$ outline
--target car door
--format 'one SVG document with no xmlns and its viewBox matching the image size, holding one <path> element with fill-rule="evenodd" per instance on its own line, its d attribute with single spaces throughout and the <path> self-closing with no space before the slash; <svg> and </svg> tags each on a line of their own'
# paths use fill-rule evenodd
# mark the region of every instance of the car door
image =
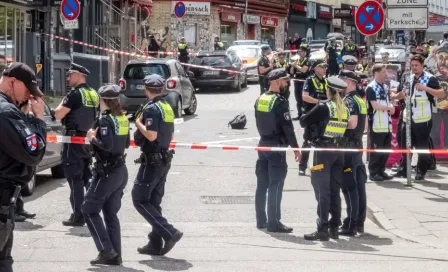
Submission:
<svg viewBox="0 0 448 272">
<path fill-rule="evenodd" d="M 194 89 L 189 78 L 187 76 L 183 68 L 178 61 L 175 64 L 176 68 L 181 84 L 181 90 L 183 98 L 183 106 L 187 106 L 190 105 L 191 98 L 193 93 Z"/>
<path fill-rule="evenodd" d="M 62 143 L 50 143 L 48 142 L 44 158 L 41 163 L 41 165 L 56 164 L 61 161 Z M 44 121 L 47 126 L 47 135 L 63 135 L 63 127 L 61 121 L 53 121 L 50 108 L 46 103 L 44 110 Z"/>
<path fill-rule="evenodd" d="M 239 57 L 237 56 L 235 52 L 230 52 L 229 56 L 232 63 L 233 67 L 235 67 L 238 72 L 241 72 L 242 63 Z M 239 74 L 238 77 L 238 79 L 240 83 L 241 84 L 243 80 L 244 76 L 243 74 Z"/>
</svg>

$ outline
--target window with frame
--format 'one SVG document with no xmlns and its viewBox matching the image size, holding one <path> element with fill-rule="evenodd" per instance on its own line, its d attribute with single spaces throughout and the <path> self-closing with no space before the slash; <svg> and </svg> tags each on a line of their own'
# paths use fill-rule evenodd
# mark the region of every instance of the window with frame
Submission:
<svg viewBox="0 0 448 272">
<path fill-rule="evenodd" d="M 197 34 L 197 29 L 196 24 L 190 25 L 186 24 L 184 28 L 184 36 L 186 40 L 187 44 L 196 45 L 196 44 L 197 38 L 196 40 Z"/>
</svg>

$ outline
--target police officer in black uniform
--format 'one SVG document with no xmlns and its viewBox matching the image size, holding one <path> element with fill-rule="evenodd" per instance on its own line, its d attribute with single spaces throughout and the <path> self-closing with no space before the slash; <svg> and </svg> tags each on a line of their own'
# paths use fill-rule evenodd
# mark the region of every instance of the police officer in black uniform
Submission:
<svg viewBox="0 0 448 272">
<path fill-rule="evenodd" d="M 121 109 L 119 98 L 121 88 L 117 85 L 109 84 L 99 89 L 101 116 L 94 128 L 87 131 L 87 136 L 92 146 L 96 161 L 94 167 L 96 174 L 86 194 L 82 209 L 87 225 L 97 247 L 99 254 L 96 259 L 91 261 L 92 264 L 120 265 L 122 263 L 121 254 L 121 246 L 120 223 L 117 214 L 121 207 L 121 200 L 128 178 L 128 172 L 125 162 L 125 150 L 130 146 L 129 122 L 126 116 Z M 100 215 L 101 210 L 103 212 L 104 222 Z"/>
<path fill-rule="evenodd" d="M 337 75 L 339 72 L 339 68 L 338 59 L 337 61 L 338 55 L 336 49 L 336 40 L 334 37 L 330 38 L 329 39 L 329 44 L 326 49 L 327 53 L 327 61 L 328 65 L 327 76 Z"/>
<path fill-rule="evenodd" d="M 286 54 L 282 49 L 278 49 L 277 59 L 276 57 L 274 60 L 274 69 L 279 69 L 283 68 L 288 73 L 290 73 L 290 65 L 288 61 L 286 59 Z M 289 100 L 290 94 L 290 82 L 288 82 L 288 86 L 286 88 L 282 88 L 281 91 L 281 95 L 288 100 Z"/>
<path fill-rule="evenodd" d="M 271 48 L 267 45 L 261 45 L 262 55 L 258 61 L 257 66 L 260 88 L 260 94 L 262 94 L 266 92 L 269 88 L 269 83 L 267 77 L 268 73 L 274 69 L 274 63 L 270 61 L 268 57 L 271 53 Z"/>
<path fill-rule="evenodd" d="M 315 240 L 328 241 L 330 237 L 337 240 L 339 236 L 338 230 L 341 223 L 341 206 L 340 191 L 342 179 L 343 167 L 343 152 L 316 151 L 314 155 L 313 167 L 311 169 L 311 182 L 313 186 L 316 199 L 318 203 L 317 210 L 318 217 L 317 224 L 317 231 L 304 235 L 304 239 L 309 240 Z M 318 148 L 338 148 L 342 142 L 347 127 L 349 123 L 349 111 L 343 101 L 344 92 L 347 86 L 345 82 L 337 77 L 330 77 L 328 80 L 328 87 L 327 92 L 328 102 L 320 103 L 302 117 L 300 121 L 301 126 L 310 128 L 310 131 L 314 131 L 311 136 L 312 145 Z M 329 221 L 329 215 L 331 215 L 331 219 Z"/>
<path fill-rule="evenodd" d="M 295 97 L 298 114 L 298 116 L 293 118 L 293 120 L 299 120 L 302 114 L 303 101 L 302 97 L 302 93 L 305 79 L 309 76 L 309 69 L 311 66 L 309 59 L 307 56 L 307 45 L 302 44 L 298 50 L 298 54 L 299 58 L 294 61 L 291 66 L 292 66 L 291 71 L 294 75 L 294 90 Z"/>
<path fill-rule="evenodd" d="M 347 210 L 347 218 L 343 219 L 343 224 L 339 233 L 342 235 L 353 236 L 360 232 L 364 232 L 364 222 L 366 218 L 366 191 L 365 184 L 367 180 L 366 168 L 362 159 L 362 152 L 344 152 L 344 166 L 343 179 L 341 187 L 346 202 Z M 347 70 L 342 70 L 339 76 L 347 85 L 346 94 L 344 101 L 350 113 L 349 124 L 345 132 L 343 147 L 350 149 L 363 149 L 363 145 L 362 138 L 366 122 L 367 106 L 363 99 L 359 95 L 356 89 L 360 79 L 355 72 Z"/>
<path fill-rule="evenodd" d="M 306 79 L 303 89 L 303 98 L 305 106 L 305 113 L 311 111 L 314 106 L 320 102 L 327 100 L 327 91 L 328 85 L 327 81 L 325 77 L 326 70 L 328 66 L 325 61 L 321 60 L 317 60 L 312 64 L 313 74 Z M 302 157 L 299 164 L 299 175 L 304 176 L 307 168 L 309 157 L 310 151 L 302 151 Z M 310 141 L 312 140 L 310 134 L 311 132 L 309 127 L 305 127 L 304 132 L 304 142 L 302 146 L 304 148 L 311 148 Z"/>
<path fill-rule="evenodd" d="M 182 37 L 178 46 L 179 60 L 182 63 L 188 63 L 189 59 L 188 47 L 186 43 L 186 41 L 184 37 Z"/>
<path fill-rule="evenodd" d="M 86 76 L 91 73 L 84 67 L 73 62 L 67 74 L 67 80 L 69 85 L 74 89 L 68 93 L 59 106 L 55 109 L 55 115 L 56 119 L 61 120 L 65 126 L 66 129 L 65 136 L 74 136 L 85 137 L 89 129 L 93 126 L 98 108 L 98 96 L 95 90 L 88 86 L 86 82 Z M 68 220 L 62 222 L 64 226 L 83 226 L 85 223 L 84 217 L 81 211 L 81 207 L 84 200 L 84 186 L 86 188 L 91 177 L 90 165 L 91 159 L 91 149 L 89 145 L 71 144 L 66 143 L 63 147 L 62 158 L 64 169 L 64 174 L 67 179 L 71 189 L 70 200 L 73 212 Z"/>
<path fill-rule="evenodd" d="M 346 55 L 342 57 L 343 63 L 343 70 L 355 71 L 355 70 L 357 67 L 358 59 L 355 57 L 351 55 Z M 365 96 L 365 92 L 363 86 L 362 88 L 361 80 L 359 80 L 357 84 L 357 90 L 358 94 L 360 97 L 364 97 Z M 339 74 L 340 76 L 342 72 L 342 69 Z"/>
<path fill-rule="evenodd" d="M 281 88 L 287 87 L 289 76 L 284 69 L 275 69 L 269 73 L 268 77 L 271 83 L 269 91 L 261 95 L 257 100 L 255 104 L 255 115 L 257 127 L 260 137 L 259 146 L 270 147 L 287 147 L 298 148 L 298 145 L 289 111 L 289 102 L 279 94 Z M 257 186 L 256 190 L 255 203 L 257 226 L 260 230 L 267 227 L 268 232 L 277 232 L 290 233 L 293 229 L 285 226 L 280 222 L 281 218 L 281 203 L 283 187 L 287 172 L 286 152 L 274 152 L 258 151 L 258 159 L 256 165 Z M 295 157 L 296 161 L 300 160 L 301 155 L 300 151 L 295 151 Z M 266 214 L 266 193 L 268 194 L 267 203 L 267 217 Z"/>
<path fill-rule="evenodd" d="M 221 42 L 219 37 L 215 37 L 215 41 L 214 48 L 215 51 L 225 50 L 225 47 L 223 42 Z"/>
<path fill-rule="evenodd" d="M 13 242 L 14 216 L 14 208 L 15 202 L 20 192 L 21 186 L 25 186 L 31 179 L 34 174 L 34 169 L 41 161 L 46 151 L 46 125 L 44 121 L 44 110 L 45 102 L 41 99 L 43 95 L 38 86 L 34 71 L 24 63 L 11 63 L 2 73 L 0 80 L 0 126 L 2 130 L 0 137 L 0 202 L 1 206 L 0 213 L 0 272 L 12 272 L 13 259 L 11 253 Z"/>
<path fill-rule="evenodd" d="M 354 44 L 353 38 L 349 37 L 351 38 L 348 38 L 348 42 L 343 48 L 341 52 L 342 57 L 343 56 L 347 56 L 347 55 L 356 57 L 358 56 L 358 52 L 356 46 Z"/>
<path fill-rule="evenodd" d="M 148 234 L 149 242 L 145 246 L 138 248 L 138 252 L 142 254 L 157 255 L 166 255 L 182 237 L 184 234 L 175 228 L 163 217 L 162 212 L 161 204 L 165 186 L 167 175 L 170 169 L 174 151 L 168 150 L 174 133 L 174 114 L 172 108 L 163 98 L 162 93 L 166 80 L 158 75 L 154 74 L 145 77 L 146 94 L 150 101 L 146 106 L 141 116 L 136 121 L 136 125 L 138 129 L 134 135 L 134 140 L 137 145 L 141 147 L 142 155 L 136 162 L 141 164 L 134 185 L 132 192 L 132 197 L 134 206 L 137 210 L 148 222 L 152 227 L 152 232 Z"/>
</svg>

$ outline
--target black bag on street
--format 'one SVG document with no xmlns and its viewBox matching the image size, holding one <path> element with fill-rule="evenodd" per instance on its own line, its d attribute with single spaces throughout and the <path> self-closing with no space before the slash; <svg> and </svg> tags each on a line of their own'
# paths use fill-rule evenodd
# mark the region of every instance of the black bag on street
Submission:
<svg viewBox="0 0 448 272">
<path fill-rule="evenodd" d="M 241 113 L 231 120 L 228 125 L 231 126 L 232 129 L 244 129 L 246 125 L 247 121 L 246 117 L 244 113 Z"/>
</svg>

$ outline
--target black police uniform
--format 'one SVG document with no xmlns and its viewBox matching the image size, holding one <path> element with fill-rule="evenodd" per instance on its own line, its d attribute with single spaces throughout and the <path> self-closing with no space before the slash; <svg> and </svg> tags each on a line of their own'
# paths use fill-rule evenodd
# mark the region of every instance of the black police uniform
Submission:
<svg viewBox="0 0 448 272">
<path fill-rule="evenodd" d="M 46 139 L 47 135 L 45 122 L 30 115 L 22 113 L 19 109 L 7 95 L 0 90 L 0 126 L 2 130 L 0 137 L 0 203 L 2 207 L 0 210 L 0 271 L 5 272 L 12 272 L 13 259 L 11 253 L 13 242 L 14 216 L 14 204 L 20 192 L 21 186 L 25 186 L 31 179 L 34 174 L 34 169 L 41 161 L 45 153 L 46 147 Z M 20 63 L 12 63 L 3 72 L 4 76 L 13 77 L 23 82 L 32 95 L 39 96 L 43 96 L 38 88 L 34 72 L 27 65 Z"/>
<path fill-rule="evenodd" d="M 180 43 L 178 46 L 179 57 L 179 61 L 182 63 L 188 63 L 189 59 L 188 47 L 187 44 L 183 43 Z"/>
<path fill-rule="evenodd" d="M 83 226 L 85 222 L 81 210 L 81 206 L 84 200 L 84 187 L 87 187 L 92 175 L 89 167 L 91 160 L 91 148 L 89 145 L 71 144 L 65 143 L 63 147 L 62 158 L 64 169 L 64 173 L 70 186 L 70 201 L 73 211 L 69 219 L 62 223 L 67 226 Z M 65 136 L 78 136 L 85 137 L 88 130 L 93 126 L 98 108 L 98 96 L 95 90 L 91 88 L 85 83 L 78 86 L 67 94 L 63 101 L 63 106 L 70 109 L 70 112 L 66 115 L 62 121 L 66 129 Z M 75 72 L 87 75 L 91 74 L 85 67 L 73 63 L 70 68 L 69 72 Z"/>
<path fill-rule="evenodd" d="M 282 64 L 279 59 L 275 59 L 274 64 L 274 69 L 278 69 L 282 68 L 285 69 L 286 73 L 287 73 L 291 72 L 289 70 L 290 66 L 288 62 L 285 60 Z M 283 90 L 281 90 L 280 94 L 285 98 L 288 100 L 289 100 L 290 94 L 290 82 L 288 82 L 288 86 Z"/>
<path fill-rule="evenodd" d="M 314 74 L 309 77 L 306 80 L 303 88 L 303 92 L 308 92 L 309 96 L 319 100 L 327 100 L 326 91 L 328 87 L 327 79 L 321 79 Z M 308 165 L 309 156 L 310 152 L 308 151 L 303 151 L 301 159 L 299 165 L 299 174 L 304 175 Z M 304 141 L 301 148 L 311 148 L 310 142 L 312 139 L 311 134 L 313 133 L 310 127 L 304 127 Z M 313 109 L 317 105 L 305 102 L 305 114 Z M 314 68 L 321 62 L 315 62 L 313 65 Z"/>
<path fill-rule="evenodd" d="M 257 186 L 255 198 L 256 219 L 258 228 L 263 228 L 267 226 L 268 231 L 277 232 L 290 232 L 293 230 L 285 226 L 280 222 L 281 218 L 281 203 L 283 187 L 287 172 L 286 152 L 272 152 L 258 151 L 258 159 L 256 165 Z M 289 102 L 277 93 L 268 91 L 260 96 L 255 103 L 255 115 L 257 127 L 260 137 L 259 146 L 270 147 L 287 147 L 288 145 L 294 148 L 298 148 L 298 145 L 289 111 Z M 270 80 L 277 80 L 288 75 L 284 69 L 277 69 L 270 72 L 268 76 Z M 267 206 L 268 211 L 266 217 L 266 193 L 268 193 Z"/>
<path fill-rule="evenodd" d="M 308 71 L 307 71 L 303 73 L 299 71 L 295 71 L 295 73 L 294 78 L 298 80 L 294 80 L 294 92 L 296 101 L 296 105 L 298 113 L 298 115 L 296 119 L 298 119 L 302 116 L 303 112 L 303 108 L 304 104 L 302 96 L 303 91 L 304 87 L 304 82 L 307 78 L 309 76 L 309 68 L 311 67 L 311 63 L 307 57 L 303 57 L 305 58 L 301 58 L 296 62 L 299 66 L 303 67 L 306 66 L 308 67 Z M 307 48 L 301 48 L 301 50 L 305 50 Z"/>
<path fill-rule="evenodd" d="M 260 72 L 259 67 L 269 68 L 270 66 L 270 62 L 267 56 L 263 55 L 262 55 L 258 61 L 257 66 L 257 70 L 259 79 L 260 89 L 260 94 L 262 94 L 269 90 L 269 83 L 267 78 L 268 74 L 271 70 L 266 71 L 268 72 L 262 73 Z M 265 46 L 262 50 L 267 50 Z"/>
<path fill-rule="evenodd" d="M 362 159 L 362 152 L 344 152 L 344 166 L 343 179 L 341 187 L 346 203 L 347 209 L 347 218 L 344 219 L 340 234 L 347 235 L 354 235 L 358 232 L 364 232 L 364 224 L 366 217 L 366 189 L 365 185 L 367 181 L 366 167 Z M 344 100 L 345 104 L 349 110 L 351 116 L 358 116 L 357 127 L 353 129 L 347 129 L 344 136 L 344 142 L 343 147 L 351 149 L 363 149 L 363 144 L 362 139 L 365 126 L 367 111 L 367 106 L 363 99 L 358 95 L 356 91 L 352 91 L 345 96 Z M 339 76 L 341 78 L 347 78 L 359 83 L 360 79 L 353 71 L 342 70 Z"/>
<path fill-rule="evenodd" d="M 113 264 L 117 265 L 121 264 L 121 244 L 120 223 L 117 214 L 121 207 L 121 200 L 123 195 L 123 191 L 128 181 L 128 172 L 125 162 L 125 150 L 130 146 L 129 122 L 125 114 L 115 115 L 109 110 L 104 110 L 98 122 L 93 128 L 98 130 L 96 137 L 91 142 L 96 161 L 94 167 L 96 174 L 86 194 L 82 209 L 86 222 L 97 248 L 100 253 L 97 259 L 91 262 L 93 264 Z M 121 88 L 116 85 L 107 85 L 100 88 L 98 92 L 99 96 L 103 99 L 118 99 Z M 100 215 L 101 210 L 103 212 L 104 222 Z"/>
<path fill-rule="evenodd" d="M 349 55 L 347 55 L 343 57 L 343 69 L 346 70 L 355 71 L 357 68 L 357 61 L 358 61 L 356 57 Z M 359 80 L 357 84 L 357 92 L 360 97 L 364 97 L 365 96 L 365 92 L 360 80 Z M 342 69 L 339 73 L 340 76 L 341 74 L 343 70 Z"/>
<path fill-rule="evenodd" d="M 342 57 L 343 56 L 347 55 L 354 56 L 356 57 L 357 53 L 357 49 L 355 45 L 353 45 L 355 44 L 351 45 L 348 44 L 344 46 L 341 52 Z"/>
<path fill-rule="evenodd" d="M 327 241 L 330 237 L 334 239 L 338 239 L 338 229 L 341 223 L 341 207 L 340 188 L 342 180 L 343 166 L 343 152 L 315 151 L 313 165 L 311 169 L 311 180 L 314 190 L 316 199 L 318 203 L 317 212 L 318 216 L 317 225 L 317 231 L 311 234 L 303 236 L 307 240 L 318 240 Z M 331 100 L 324 103 L 320 103 L 302 117 L 300 123 L 302 127 L 316 127 L 317 131 L 312 138 L 313 145 L 318 148 L 338 148 L 343 137 L 348 124 L 349 112 L 345 105 L 342 105 L 343 112 L 338 113 L 337 104 Z M 344 81 L 336 77 L 330 77 L 328 80 L 328 86 L 331 92 L 343 92 L 347 86 Z M 332 215 L 329 221 L 329 215 Z M 340 116 L 341 120 L 337 117 Z"/>
<path fill-rule="evenodd" d="M 339 72 L 339 65 L 337 59 L 338 57 L 336 49 L 336 45 L 333 43 L 331 44 L 329 44 L 326 49 L 328 54 L 328 64 L 329 66 L 327 70 L 327 76 L 337 75 Z"/>
<path fill-rule="evenodd" d="M 157 131 L 157 138 L 153 141 L 148 140 L 138 129 L 134 135 L 134 140 L 137 145 L 141 147 L 142 154 L 139 161 L 135 161 L 141 163 L 132 191 L 132 197 L 134 206 L 137 210 L 148 222 L 152 227 L 152 231 L 148 234 L 149 243 L 138 250 L 141 254 L 162 255 L 167 253 L 181 238 L 183 234 L 171 225 L 162 214 L 161 202 L 164 195 L 165 184 L 168 173 L 171 167 L 171 162 L 174 152 L 168 149 L 174 132 L 174 114 L 170 105 L 166 102 L 162 96 L 158 96 L 147 104 L 143 112 L 142 122 L 148 131 Z M 151 75 L 145 78 L 145 84 L 147 88 L 160 88 L 164 86 L 165 80 L 158 75 Z"/>
</svg>

